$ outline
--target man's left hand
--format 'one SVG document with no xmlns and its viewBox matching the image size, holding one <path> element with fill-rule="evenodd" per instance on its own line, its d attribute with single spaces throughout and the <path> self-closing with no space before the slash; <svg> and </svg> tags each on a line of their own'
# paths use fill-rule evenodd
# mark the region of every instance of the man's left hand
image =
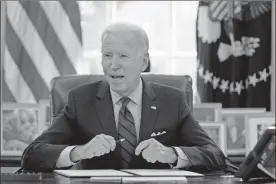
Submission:
<svg viewBox="0 0 276 184">
<path fill-rule="evenodd" d="M 148 161 L 147 162 L 155 163 L 157 161 L 164 163 L 172 164 L 177 160 L 177 156 L 172 147 L 167 147 L 163 145 L 155 139 L 153 138 L 146 140 L 141 142 L 137 147 L 135 151 L 135 154 L 138 155 L 141 153 L 144 159 Z"/>
</svg>

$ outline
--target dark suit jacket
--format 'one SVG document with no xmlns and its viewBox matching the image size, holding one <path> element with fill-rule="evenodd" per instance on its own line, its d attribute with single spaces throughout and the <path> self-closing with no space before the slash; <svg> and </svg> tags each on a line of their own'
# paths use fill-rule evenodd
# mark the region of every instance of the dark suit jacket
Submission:
<svg viewBox="0 0 276 184">
<path fill-rule="evenodd" d="M 57 159 L 64 148 L 70 145 L 81 145 L 88 142 L 97 135 L 102 133 L 113 136 L 117 141 L 118 137 L 115 122 L 112 102 L 108 84 L 104 81 L 87 84 L 75 88 L 68 93 L 68 103 L 61 114 L 53 119 L 53 123 L 48 130 L 47 130 L 32 143 L 27 147 L 22 156 L 22 164 L 23 168 L 39 171 L 51 170 L 55 169 Z M 190 167 L 187 169 L 198 172 L 203 172 L 213 170 L 222 170 L 225 166 L 225 158 L 222 152 L 207 135 L 192 116 L 190 107 L 187 104 L 184 92 L 174 88 L 152 83 L 147 83 L 143 81 L 142 108 L 139 142 L 149 139 L 153 132 L 159 132 L 165 130 L 167 133 L 155 139 L 167 146 L 179 146 L 186 154 L 190 161 Z M 119 160 L 117 148 L 115 151 L 100 157 L 95 157 L 91 159 L 83 160 L 79 163 L 79 167 L 83 169 L 119 169 L 118 162 Z M 142 168 L 146 169 L 157 168 L 170 168 L 169 164 L 155 163 L 156 164 L 149 163 L 140 156 L 135 156 L 132 163 L 131 168 Z M 157 109 L 151 109 L 153 105 Z"/>
</svg>

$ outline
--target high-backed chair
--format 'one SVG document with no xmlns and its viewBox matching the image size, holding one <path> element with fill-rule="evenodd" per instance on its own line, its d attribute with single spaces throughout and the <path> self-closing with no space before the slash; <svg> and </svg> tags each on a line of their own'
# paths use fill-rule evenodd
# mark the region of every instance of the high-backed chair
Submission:
<svg viewBox="0 0 276 184">
<path fill-rule="evenodd" d="M 83 84 L 88 83 L 104 80 L 104 75 L 69 75 L 67 76 L 60 76 L 52 79 L 51 83 L 50 98 L 50 102 L 52 117 L 57 116 L 62 110 L 66 104 L 68 99 L 67 95 L 69 90 L 75 87 Z M 193 102 L 192 79 L 189 75 L 179 76 L 171 75 L 149 74 L 142 74 L 142 77 L 145 81 L 150 82 L 158 83 L 176 88 L 182 90 L 186 93 L 186 97 L 188 104 L 192 110 Z"/>
</svg>

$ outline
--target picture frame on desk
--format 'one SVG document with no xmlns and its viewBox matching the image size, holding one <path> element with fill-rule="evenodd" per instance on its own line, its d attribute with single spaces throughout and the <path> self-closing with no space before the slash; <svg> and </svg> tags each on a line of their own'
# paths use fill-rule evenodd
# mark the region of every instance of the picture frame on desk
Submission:
<svg viewBox="0 0 276 184">
<path fill-rule="evenodd" d="M 255 146 L 260 139 L 262 135 L 267 128 L 271 126 L 275 126 L 275 114 L 271 112 L 268 112 L 259 114 L 254 114 L 246 115 L 245 118 L 246 130 L 248 134 L 248 135 L 246 138 L 246 154 L 247 156 L 250 152 Z"/>
<path fill-rule="evenodd" d="M 36 104 L 31 104 L 9 103 L 2 103 L 1 120 L 1 156 L 11 156 L 20 157 L 27 146 L 39 135 L 40 125 L 40 106 Z"/>
<path fill-rule="evenodd" d="M 266 112 L 266 108 L 224 108 L 221 110 L 221 114 L 222 122 L 225 123 L 226 131 L 226 155 L 245 155 L 246 153 L 246 134 L 245 115 L 256 114 L 258 114 Z"/>
<path fill-rule="evenodd" d="M 221 120 L 221 114 L 222 104 L 220 103 L 201 103 L 199 104 L 194 104 L 193 107 L 193 115 L 196 120 L 200 122 L 220 122 Z"/>
<path fill-rule="evenodd" d="M 225 125 L 224 123 L 216 122 L 199 122 L 200 125 L 203 129 L 208 135 L 220 148 L 223 152 L 224 153 L 226 153 L 226 142 L 225 129 Z"/>
<path fill-rule="evenodd" d="M 51 123 L 52 117 L 51 117 L 50 100 L 46 99 L 39 100 L 39 103 L 38 103 L 40 107 L 40 120 L 41 124 L 39 132 L 40 130 L 40 134 L 41 133 L 47 129 L 48 129 Z"/>
</svg>

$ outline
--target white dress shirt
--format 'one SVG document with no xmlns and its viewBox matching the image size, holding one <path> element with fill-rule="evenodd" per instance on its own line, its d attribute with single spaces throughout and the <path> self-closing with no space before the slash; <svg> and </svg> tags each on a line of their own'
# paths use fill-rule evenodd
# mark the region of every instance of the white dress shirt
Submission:
<svg viewBox="0 0 276 184">
<path fill-rule="evenodd" d="M 135 124 L 137 139 L 137 143 L 139 139 L 140 123 L 141 119 L 142 103 L 142 97 L 143 89 L 142 80 L 140 79 L 139 83 L 136 89 L 128 96 L 131 100 L 127 106 L 129 110 L 133 116 Z M 56 166 L 58 168 L 64 167 L 68 167 L 73 165 L 77 163 L 71 161 L 70 158 L 70 153 L 75 146 L 67 146 L 61 153 L 57 161 Z M 111 96 L 113 104 L 114 116 L 115 116 L 116 128 L 118 128 L 118 124 L 119 112 L 121 108 L 122 104 L 120 100 L 123 97 L 114 91 L 110 89 Z M 177 165 L 175 166 L 169 165 L 173 168 L 180 168 L 185 167 L 188 159 L 186 155 L 181 148 L 177 147 L 174 147 L 178 155 Z"/>
</svg>

